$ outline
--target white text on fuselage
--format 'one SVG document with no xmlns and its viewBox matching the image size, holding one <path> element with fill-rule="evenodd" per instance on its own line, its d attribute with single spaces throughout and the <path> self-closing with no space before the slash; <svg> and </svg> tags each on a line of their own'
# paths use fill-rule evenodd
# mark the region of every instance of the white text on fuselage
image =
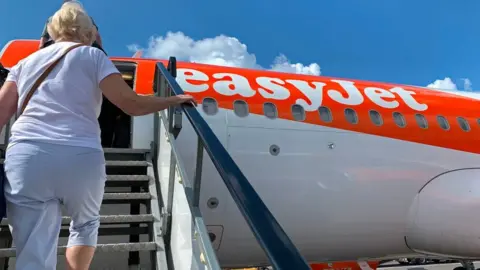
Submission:
<svg viewBox="0 0 480 270">
<path fill-rule="evenodd" d="M 365 87 L 362 94 L 353 81 L 332 79 L 331 82 L 335 83 L 345 91 L 341 91 L 334 89 L 324 89 L 327 83 L 318 81 L 310 81 L 294 79 L 287 79 L 283 80 L 278 78 L 261 76 L 255 78 L 255 84 L 259 86 L 257 89 L 252 88 L 252 83 L 247 77 L 233 73 L 213 73 L 210 78 L 206 73 L 195 69 L 179 68 L 177 71 L 177 80 L 179 84 L 186 92 L 193 93 L 198 93 L 207 91 L 211 86 L 215 92 L 221 95 L 228 96 L 238 95 L 247 98 L 254 97 L 257 93 L 267 100 L 286 100 L 291 96 L 292 86 L 306 97 L 296 99 L 295 103 L 300 105 L 307 111 L 316 111 L 322 104 L 325 92 L 334 101 L 347 106 L 354 106 L 362 104 L 366 98 L 375 104 L 386 109 L 394 109 L 400 106 L 400 101 L 403 101 L 410 108 L 417 111 L 424 111 L 429 107 L 425 104 L 420 103 L 414 98 L 415 92 L 406 90 L 400 87 L 394 87 L 390 89 L 385 89 L 377 87 Z"/>
</svg>

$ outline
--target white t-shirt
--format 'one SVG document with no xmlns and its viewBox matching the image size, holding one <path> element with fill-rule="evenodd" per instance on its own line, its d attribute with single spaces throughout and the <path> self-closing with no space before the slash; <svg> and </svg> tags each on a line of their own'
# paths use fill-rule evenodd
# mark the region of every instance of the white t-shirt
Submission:
<svg viewBox="0 0 480 270">
<path fill-rule="evenodd" d="M 9 147 L 22 140 L 38 141 L 56 144 L 94 148 L 101 149 L 100 132 L 99 124 L 97 119 L 101 110 L 102 94 L 98 84 L 108 75 L 119 72 L 109 58 L 99 49 L 88 46 L 82 46 L 69 52 L 57 65 L 34 93 L 22 115 L 17 119 L 12 127 Z M 76 43 L 70 42 L 59 42 L 38 51 L 22 60 L 10 70 L 7 80 L 16 82 L 18 90 L 19 99 L 17 109 L 19 113 L 27 93 L 38 78 L 46 69 L 48 65 L 60 57 L 64 51 Z"/>
</svg>

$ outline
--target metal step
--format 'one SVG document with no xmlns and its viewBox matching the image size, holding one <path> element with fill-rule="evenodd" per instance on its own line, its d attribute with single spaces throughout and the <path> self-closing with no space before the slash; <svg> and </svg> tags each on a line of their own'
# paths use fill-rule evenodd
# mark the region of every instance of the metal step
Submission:
<svg viewBox="0 0 480 270">
<path fill-rule="evenodd" d="M 145 161 L 127 160 L 128 161 L 118 160 L 106 160 L 106 166 L 117 167 L 145 167 L 149 165 L 149 162 Z"/>
<path fill-rule="evenodd" d="M 101 225 L 112 224 L 122 224 L 141 223 L 146 223 L 155 221 L 153 215 L 149 214 L 142 214 L 138 215 L 106 215 L 100 216 L 100 223 Z M 68 225 L 71 221 L 71 217 L 65 216 L 63 217 L 62 218 L 62 225 Z M 7 226 L 8 224 L 8 220 L 9 219 L 5 218 L 1 221 L 0 226 Z"/>
<path fill-rule="evenodd" d="M 138 160 L 125 160 L 127 161 L 121 160 L 106 160 L 106 166 L 109 167 L 145 167 L 149 166 L 150 163 L 146 161 Z M 0 158 L 0 164 L 4 164 L 4 158 Z"/>
<path fill-rule="evenodd" d="M 98 229 L 98 236 L 133 236 L 148 235 L 152 230 L 147 226 L 123 226 L 121 227 L 103 226 Z M 1 239 L 11 239 L 11 234 L 7 226 L 3 226 L 5 227 L 0 227 L 0 235 Z M 61 227 L 59 235 L 60 238 L 70 237 L 69 227 L 65 226 Z M 7 246 L 10 247 L 12 246 Z"/>
<path fill-rule="evenodd" d="M 96 253 L 113 252 L 121 252 L 144 251 L 152 251 L 156 250 L 157 246 L 154 242 L 140 242 L 138 243 L 125 243 L 103 244 L 98 244 L 95 251 Z M 0 250 L 0 258 L 11 257 L 15 257 L 15 248 L 5 248 Z M 57 250 L 58 255 L 64 255 L 67 247 L 65 246 L 59 246 Z"/>
<path fill-rule="evenodd" d="M 150 153 L 150 149 L 136 149 L 108 148 L 104 148 L 103 151 L 104 151 L 105 159 L 108 160 L 112 160 L 133 161 L 138 161 L 145 160 L 146 155 Z"/>
<path fill-rule="evenodd" d="M 107 179 L 106 186 L 111 187 L 124 187 L 139 186 L 143 186 L 147 185 L 150 180 L 150 177 L 146 175 L 133 175 L 135 174 L 118 175 L 112 174 L 114 175 L 107 175 Z M 5 159 L 0 159 L 0 164 L 3 164 L 4 160 Z"/>
<path fill-rule="evenodd" d="M 146 175 L 107 175 L 106 187 L 148 187 L 148 184 L 150 180 L 150 177 Z"/>
<path fill-rule="evenodd" d="M 147 167 L 149 166 L 149 162 L 145 161 L 137 160 L 132 161 L 130 160 L 126 161 L 120 160 L 107 160 L 106 163 L 106 169 L 107 175 L 146 175 L 147 173 Z"/>
<path fill-rule="evenodd" d="M 104 155 L 106 160 L 115 161 L 145 161 L 145 156 L 150 153 L 150 149 L 131 149 L 109 148 L 104 148 L 103 151 L 104 151 Z M 0 157 L 4 158 L 6 147 L 5 145 L 0 145 Z"/>
<path fill-rule="evenodd" d="M 104 153 L 108 153 L 125 154 L 143 154 L 148 153 L 152 150 L 150 149 L 141 149 L 123 148 L 103 148 Z"/>
<path fill-rule="evenodd" d="M 152 150 L 150 149 L 141 149 L 123 148 L 103 148 L 104 153 L 119 154 L 143 154 L 148 153 Z M 0 144 L 0 150 L 5 150 L 7 146 L 6 144 Z"/>
<path fill-rule="evenodd" d="M 129 182 L 148 182 L 150 179 L 150 177 L 146 175 L 107 175 L 107 181 Z"/>
<path fill-rule="evenodd" d="M 102 204 L 131 204 L 136 202 L 137 203 L 143 203 L 148 202 L 151 198 L 151 197 L 150 193 L 146 192 L 138 192 L 136 193 L 105 193 L 103 199 Z"/>
</svg>

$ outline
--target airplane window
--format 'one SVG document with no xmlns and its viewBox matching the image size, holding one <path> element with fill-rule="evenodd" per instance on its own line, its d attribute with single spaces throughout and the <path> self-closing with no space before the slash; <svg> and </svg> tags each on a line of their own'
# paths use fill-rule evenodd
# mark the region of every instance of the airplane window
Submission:
<svg viewBox="0 0 480 270">
<path fill-rule="evenodd" d="M 213 115 L 217 113 L 218 111 L 218 105 L 215 99 L 211 98 L 204 98 L 202 104 L 203 111 L 208 115 Z"/>
<path fill-rule="evenodd" d="M 332 118 L 332 114 L 329 108 L 322 106 L 318 109 L 320 117 L 320 119 L 324 122 L 328 122 L 326 123 L 332 122 L 333 116 Z"/>
<path fill-rule="evenodd" d="M 239 117 L 244 117 L 248 116 L 249 112 L 248 105 L 245 101 L 241 100 L 236 100 L 234 103 L 234 113 Z"/>
<path fill-rule="evenodd" d="M 277 117 L 277 110 L 275 104 L 271 103 L 267 102 L 269 103 L 264 103 L 263 110 L 264 108 L 264 115 L 269 118 L 273 119 Z"/>
<path fill-rule="evenodd" d="M 293 116 L 294 120 L 299 121 L 304 121 L 306 117 L 304 108 L 300 105 L 296 104 L 294 104 L 291 109 L 292 111 Z"/>
<path fill-rule="evenodd" d="M 428 128 L 428 124 L 426 119 L 423 115 L 419 114 L 415 114 L 415 118 L 417 123 L 420 128 L 424 129 Z"/>
<path fill-rule="evenodd" d="M 347 121 L 353 124 L 357 124 L 358 122 L 358 117 L 356 113 L 353 109 L 348 108 L 346 109 L 345 110 L 345 116 Z"/>
<path fill-rule="evenodd" d="M 381 126 L 383 124 L 383 120 L 381 116 L 377 111 L 371 110 L 369 113 L 371 121 L 372 121 L 374 125 Z"/>
<path fill-rule="evenodd" d="M 393 116 L 394 120 L 397 126 L 401 127 L 405 127 L 406 125 L 406 121 L 404 117 L 401 113 L 395 112 L 394 111 Z"/>
<path fill-rule="evenodd" d="M 449 130 L 450 127 L 448 122 L 446 118 L 442 116 L 437 116 L 437 121 L 441 128 L 445 130 Z"/>
<path fill-rule="evenodd" d="M 467 132 L 470 131 L 470 127 L 468 122 L 465 118 L 461 117 L 457 117 L 458 124 L 460 125 L 461 129 Z"/>
</svg>

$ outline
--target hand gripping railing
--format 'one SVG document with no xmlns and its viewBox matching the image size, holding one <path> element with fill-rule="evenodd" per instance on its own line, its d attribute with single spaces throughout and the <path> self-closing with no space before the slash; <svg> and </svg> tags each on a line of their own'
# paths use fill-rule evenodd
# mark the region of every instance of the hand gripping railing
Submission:
<svg viewBox="0 0 480 270">
<path fill-rule="evenodd" d="M 182 110 L 198 136 L 197 157 L 193 188 L 193 208 L 198 210 L 201 181 L 201 172 L 203 156 L 203 148 L 205 149 L 228 189 L 244 218 L 275 269 L 290 270 L 302 270 L 311 269 L 267 207 L 244 175 L 203 118 L 193 105 L 181 105 L 181 109 L 177 107 L 168 109 L 168 131 L 176 138 L 181 128 Z M 162 96 L 179 95 L 185 93 L 176 81 L 176 58 L 170 57 L 167 69 L 160 61 L 156 66 L 155 91 Z M 207 242 L 201 244 L 211 252 L 211 248 L 206 247 Z M 157 115 L 156 124 L 158 126 L 158 113 Z M 163 112 L 159 115 L 166 116 Z"/>
</svg>

